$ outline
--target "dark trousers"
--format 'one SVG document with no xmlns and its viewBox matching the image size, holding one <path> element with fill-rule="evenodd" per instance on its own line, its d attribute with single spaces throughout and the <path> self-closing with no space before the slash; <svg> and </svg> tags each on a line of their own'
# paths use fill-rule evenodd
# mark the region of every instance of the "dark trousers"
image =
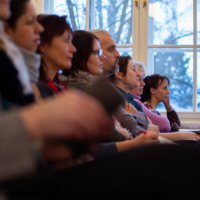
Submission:
<svg viewBox="0 0 200 200">
<path fill-rule="evenodd" d="M 200 156 L 196 149 L 175 145 L 165 145 L 159 146 L 155 145 L 137 149 L 104 159 L 96 161 L 69 169 L 45 174 L 27 178 L 22 180 L 15 181 L 6 185 L 6 189 L 10 199 L 36 199 L 50 200 L 69 199 L 142 199 L 188 199 L 200 199 Z"/>
</svg>

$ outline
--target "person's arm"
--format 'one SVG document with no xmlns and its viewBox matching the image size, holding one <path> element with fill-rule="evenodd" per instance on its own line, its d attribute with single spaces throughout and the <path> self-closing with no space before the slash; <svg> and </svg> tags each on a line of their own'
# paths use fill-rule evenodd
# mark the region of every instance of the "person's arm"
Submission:
<svg viewBox="0 0 200 200">
<path fill-rule="evenodd" d="M 137 137 L 132 140 L 129 140 L 120 142 L 110 143 L 106 143 L 98 144 L 96 151 L 91 155 L 94 156 L 95 159 L 99 159 L 115 155 L 119 153 L 121 153 L 125 151 L 128 151 L 135 148 L 147 145 L 156 144 L 158 144 L 159 143 L 158 138 L 158 133 L 148 132 L 148 134 L 144 135 L 145 134 L 141 134 Z"/>
<path fill-rule="evenodd" d="M 37 167 L 36 157 L 34 155 L 31 142 L 26 129 L 21 119 L 20 119 L 18 111 L 11 111 L 9 112 L 1 113 L 0 118 L 0 182 L 6 180 L 35 172 Z"/>
<path fill-rule="evenodd" d="M 140 147 L 142 146 L 154 144 L 158 144 L 159 142 L 158 138 L 158 134 L 157 133 L 149 132 L 147 133 L 149 134 L 141 134 L 137 137 L 132 140 L 121 142 L 116 143 L 117 150 L 119 153 L 130 150 L 134 148 Z"/>
<path fill-rule="evenodd" d="M 168 119 L 166 119 L 168 118 L 162 115 L 158 115 L 150 111 L 142 102 L 138 101 L 137 101 L 142 107 L 145 113 L 149 118 L 152 122 L 153 124 L 158 126 L 160 130 L 160 132 L 170 132 L 171 130 L 170 124 Z"/>
<path fill-rule="evenodd" d="M 187 140 L 193 140 L 193 139 L 197 141 L 200 140 L 200 138 L 196 133 L 192 132 L 174 132 L 172 133 L 160 133 L 159 136 L 161 136 L 172 141 Z"/>
<path fill-rule="evenodd" d="M 178 131 L 181 127 L 180 119 L 179 118 L 176 112 L 174 111 L 176 110 L 171 110 L 173 111 L 167 112 L 167 117 L 170 123 L 171 128 L 171 132 L 173 132 Z"/>
<path fill-rule="evenodd" d="M 179 118 L 177 114 L 173 109 L 170 103 L 170 99 L 169 96 L 168 96 L 166 101 L 164 102 L 163 103 L 166 109 L 167 113 L 167 118 L 169 119 L 171 128 L 171 132 L 173 132 L 178 131 L 181 127 L 180 119 Z"/>
<path fill-rule="evenodd" d="M 128 140 L 128 138 L 120 132 L 121 131 L 114 128 L 113 129 L 111 132 L 110 136 L 109 137 L 111 141 L 111 142 L 115 142 L 120 141 Z"/>
<path fill-rule="evenodd" d="M 139 112 L 132 114 L 129 113 L 124 110 L 122 106 L 120 106 L 118 110 L 118 112 L 115 116 L 118 120 L 120 123 L 122 127 L 126 128 L 131 131 L 134 135 L 135 136 L 137 136 L 140 132 L 136 129 L 136 125 L 138 125 L 145 129 L 149 128 L 148 127 L 148 121 L 146 116 L 145 113 Z"/>
<path fill-rule="evenodd" d="M 75 140 L 88 146 L 89 147 L 94 145 L 98 142 L 100 142 L 107 137 L 112 124 L 111 119 L 107 114 L 100 102 L 85 94 L 79 91 L 71 91 L 70 93 L 59 98 L 53 98 L 46 101 L 43 104 L 39 105 L 34 104 L 20 109 L 20 110 L 8 112 L 2 112 L 0 116 L 0 182 L 6 180 L 13 179 L 19 176 L 23 176 L 27 174 L 32 173 L 36 170 L 37 161 L 32 146 L 38 139 L 44 141 L 45 141 L 44 146 L 40 149 L 43 156 L 50 161 L 57 161 L 69 158 L 74 156 L 72 149 L 68 146 L 66 142 Z"/>
</svg>

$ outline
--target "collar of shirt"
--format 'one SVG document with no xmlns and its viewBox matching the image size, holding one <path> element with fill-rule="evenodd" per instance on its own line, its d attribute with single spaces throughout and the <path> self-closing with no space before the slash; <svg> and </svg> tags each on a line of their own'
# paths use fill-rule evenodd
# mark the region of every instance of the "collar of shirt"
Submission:
<svg viewBox="0 0 200 200">
<path fill-rule="evenodd" d="M 125 91 L 120 88 L 116 87 L 122 94 L 124 99 L 129 103 L 134 100 L 133 94 L 132 96 L 130 93 L 126 93 Z"/>
</svg>

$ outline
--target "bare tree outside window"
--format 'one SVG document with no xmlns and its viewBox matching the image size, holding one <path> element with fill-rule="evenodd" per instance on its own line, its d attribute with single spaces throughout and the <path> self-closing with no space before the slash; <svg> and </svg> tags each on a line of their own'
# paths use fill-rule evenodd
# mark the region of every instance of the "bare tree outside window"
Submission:
<svg viewBox="0 0 200 200">
<path fill-rule="evenodd" d="M 93 28 L 91 23 L 89 28 L 94 29 L 104 29 L 108 31 L 112 34 L 114 39 L 117 44 L 132 44 L 132 1 L 130 0 L 96 0 L 95 3 L 95 25 Z"/>
<path fill-rule="evenodd" d="M 86 20 L 86 1 L 84 0 L 58 0 L 54 1 L 54 13 L 60 15 L 66 15 L 68 16 L 68 20 L 73 30 L 85 30 Z"/>
<path fill-rule="evenodd" d="M 94 17 L 91 10 L 90 14 L 90 18 L 94 18 L 95 22 L 94 28 L 90 22 L 90 29 L 98 28 L 107 30 L 112 34 L 114 39 L 117 44 L 132 44 L 132 0 L 91 0 L 90 3 L 94 2 L 94 8 L 90 8 L 90 10 L 94 9 Z M 86 0 L 56 0 L 54 6 L 54 13 L 61 15 L 68 15 L 68 18 L 73 30 L 79 30 L 77 29 L 85 30 L 86 21 Z"/>
<path fill-rule="evenodd" d="M 160 45 L 193 45 L 193 39 L 194 35 L 193 30 L 193 1 L 183 0 L 151 0 L 149 7 L 153 6 L 154 13 L 152 17 L 149 13 L 149 19 L 148 30 L 150 33 L 148 39 L 148 45 L 155 45 L 155 48 L 149 48 L 148 60 L 153 60 L 154 72 L 169 77 L 171 83 L 169 88 L 171 92 L 170 96 L 173 107 L 180 110 L 192 110 L 194 105 L 193 104 L 193 49 L 178 48 L 174 48 L 170 47 L 166 48 L 156 47 Z M 160 105 L 160 108 L 163 108 L 163 105 Z"/>
</svg>

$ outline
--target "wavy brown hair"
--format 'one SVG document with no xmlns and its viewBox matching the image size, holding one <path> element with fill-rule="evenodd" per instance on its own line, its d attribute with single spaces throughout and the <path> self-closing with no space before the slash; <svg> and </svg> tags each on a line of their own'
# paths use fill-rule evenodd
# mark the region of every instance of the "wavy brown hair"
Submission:
<svg viewBox="0 0 200 200">
<path fill-rule="evenodd" d="M 73 35 L 73 32 L 70 26 L 66 20 L 67 20 L 67 16 L 50 15 L 46 15 L 42 14 L 43 15 L 38 15 L 37 19 L 40 24 L 44 27 L 44 32 L 40 34 L 41 38 L 41 45 L 44 44 L 50 44 L 55 36 L 61 36 L 66 30 L 70 33 L 69 34 Z M 47 78 L 47 71 L 48 69 L 43 59 L 41 60 L 40 73 L 40 80 L 41 80 L 45 81 Z M 42 55 L 42 53 L 40 50 L 39 46 L 36 52 Z M 58 81 L 58 75 L 57 73 L 53 81 Z"/>
<path fill-rule="evenodd" d="M 164 80 L 166 80 L 169 86 L 170 82 L 170 81 L 168 77 L 157 74 L 154 74 L 150 76 L 146 76 L 143 80 L 145 84 L 144 89 L 143 87 L 143 92 L 141 96 L 141 102 L 145 102 L 150 100 L 151 98 L 151 88 L 157 89 L 159 85 L 163 83 Z"/>
</svg>

